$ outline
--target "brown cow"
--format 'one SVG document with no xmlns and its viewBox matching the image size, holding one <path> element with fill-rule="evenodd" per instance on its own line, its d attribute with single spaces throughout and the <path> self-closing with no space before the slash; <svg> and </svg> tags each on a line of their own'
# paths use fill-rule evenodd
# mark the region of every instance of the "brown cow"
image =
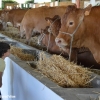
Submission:
<svg viewBox="0 0 100 100">
<path fill-rule="evenodd" d="M 56 45 L 55 40 L 55 36 L 51 33 L 48 32 L 49 28 L 49 26 L 47 26 L 44 30 L 43 28 L 41 35 L 40 35 L 38 43 L 41 45 L 47 46 L 46 47 L 48 52 L 52 53 L 53 54 L 60 54 L 68 58 L 68 54 L 67 54 L 64 52 Z"/>
<path fill-rule="evenodd" d="M 20 30 L 21 37 L 23 37 L 23 34 L 27 35 L 26 36 L 26 40 L 28 43 L 32 35 L 32 32 L 36 33 L 40 33 L 41 31 L 41 29 L 46 29 L 44 28 L 48 25 L 46 21 L 45 22 L 45 18 L 46 16 L 53 17 L 54 15 L 58 15 L 61 16 L 65 13 L 66 7 L 67 6 L 61 6 L 57 7 L 43 7 L 31 9 L 27 11 L 21 23 Z M 35 35 L 34 33 L 33 35 Z"/>
<path fill-rule="evenodd" d="M 52 52 L 57 54 L 61 54 L 62 52 L 60 48 L 59 49 L 55 42 L 55 39 L 58 33 L 61 26 L 61 21 L 60 16 L 55 15 L 53 18 L 48 17 L 44 18 L 51 23 L 48 24 L 50 24 L 50 28 L 47 26 L 45 30 L 42 32 L 45 33 L 45 34 L 42 40 L 42 44 L 43 44 L 47 47 L 48 47 L 48 50 Z M 72 49 L 72 57 L 71 61 L 76 61 L 77 59 L 77 64 L 80 64 L 85 66 L 86 67 L 91 67 L 96 69 L 100 69 L 100 65 L 97 63 L 96 62 L 94 58 L 93 57 L 93 56 L 89 50 L 85 48 L 81 48 L 79 49 Z M 69 48 L 67 48 L 67 54 L 65 55 L 64 51 L 62 56 L 68 57 L 68 54 Z M 49 37 L 50 35 L 50 40 L 49 47 L 48 45 Z M 50 32 L 52 33 L 49 33 Z"/>
<path fill-rule="evenodd" d="M 80 48 L 81 47 L 88 47 L 91 52 L 93 55 L 96 61 L 100 64 L 100 37 L 99 39 L 100 33 L 100 27 L 99 29 L 100 23 L 100 6 L 96 6 L 92 7 L 91 6 L 90 4 L 89 6 L 83 9 L 79 9 L 75 7 L 71 6 L 70 5 L 68 10 L 67 8 L 67 10 L 63 17 L 62 16 L 62 21 L 61 21 L 62 23 L 59 33 L 55 41 L 56 41 L 56 42 L 60 47 L 65 48 L 66 46 L 70 46 L 70 41 L 72 41 L 72 36 L 73 38 L 72 47 Z"/>
<path fill-rule="evenodd" d="M 29 10 L 27 9 L 13 9 L 7 12 L 5 11 L 3 11 L 1 15 L 1 19 L 3 24 L 3 27 L 5 30 L 7 26 L 7 22 L 11 22 L 13 25 L 13 26 L 18 28 L 19 27 L 22 20 L 24 16 L 24 14 Z"/>
<path fill-rule="evenodd" d="M 41 35 L 39 37 L 38 44 L 41 45 L 46 46 L 47 50 L 46 51 L 52 54 L 62 55 L 63 56 L 68 59 L 68 55 L 69 56 L 67 52 L 69 52 L 69 48 L 68 50 L 67 48 L 68 51 L 66 52 L 65 52 L 60 48 L 56 45 L 55 40 L 56 37 L 51 33 L 49 32 L 49 28 L 51 27 L 47 26 L 46 28 L 42 30 Z M 75 57 L 77 57 L 76 53 L 77 55 L 77 51 L 78 50 L 74 49 L 73 50 L 71 58 L 71 61 L 76 62 L 77 58 Z"/>
</svg>

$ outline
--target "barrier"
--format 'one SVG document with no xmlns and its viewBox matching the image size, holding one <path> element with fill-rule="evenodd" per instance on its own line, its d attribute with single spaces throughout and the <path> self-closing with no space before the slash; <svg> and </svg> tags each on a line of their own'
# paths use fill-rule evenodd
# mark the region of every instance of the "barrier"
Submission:
<svg viewBox="0 0 100 100">
<path fill-rule="evenodd" d="M 26 61 L 23 61 L 13 55 L 10 55 L 10 57 L 5 59 L 6 65 L 6 67 L 3 76 L 3 85 L 1 89 L 3 98 L 3 100 L 38 100 L 79 100 L 77 99 L 84 100 L 88 100 L 92 98 L 94 100 L 98 98 L 99 98 L 100 88 L 100 76 L 93 74 L 97 77 L 92 81 L 91 85 L 92 83 L 93 88 L 63 88 L 59 86 L 55 83 L 51 81 L 46 77 L 44 76 L 40 73 L 36 71 L 31 67 L 28 65 Z M 7 36 L 0 34 L 0 39 L 1 39 L 10 44 L 27 50 L 30 51 L 31 49 L 31 53 L 34 55 L 38 55 L 39 51 L 40 52 L 42 51 L 24 44 L 12 39 L 8 38 Z M 35 63 L 30 61 L 29 61 L 29 63 Z M 49 54 L 45 52 L 48 56 L 49 56 Z"/>
</svg>

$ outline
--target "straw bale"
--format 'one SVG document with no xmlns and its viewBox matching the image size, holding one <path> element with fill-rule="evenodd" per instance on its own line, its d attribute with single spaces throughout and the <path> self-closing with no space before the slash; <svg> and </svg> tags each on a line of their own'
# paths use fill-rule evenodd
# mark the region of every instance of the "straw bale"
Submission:
<svg viewBox="0 0 100 100">
<path fill-rule="evenodd" d="M 47 56 L 43 53 L 41 53 L 40 56 L 40 58 L 38 62 L 37 63 L 37 68 L 44 74 L 59 85 L 65 87 L 86 87 L 90 85 L 91 76 L 92 72 L 88 71 L 87 68 L 83 68 L 82 66 L 79 66 L 73 63 L 68 61 L 69 60 L 65 60 L 62 56 L 58 55 L 54 55 L 50 57 L 45 57 Z"/>
</svg>

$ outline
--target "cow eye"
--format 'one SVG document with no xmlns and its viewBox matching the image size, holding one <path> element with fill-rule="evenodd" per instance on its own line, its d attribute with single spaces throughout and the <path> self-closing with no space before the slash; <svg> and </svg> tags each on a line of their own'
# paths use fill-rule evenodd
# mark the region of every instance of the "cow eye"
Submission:
<svg viewBox="0 0 100 100">
<path fill-rule="evenodd" d="M 73 22 L 69 22 L 69 25 L 73 25 Z"/>
</svg>

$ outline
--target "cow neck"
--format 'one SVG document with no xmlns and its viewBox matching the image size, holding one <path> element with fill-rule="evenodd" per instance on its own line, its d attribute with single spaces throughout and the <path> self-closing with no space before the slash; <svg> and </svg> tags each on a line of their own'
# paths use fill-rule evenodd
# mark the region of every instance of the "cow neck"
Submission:
<svg viewBox="0 0 100 100">
<path fill-rule="evenodd" d="M 81 20 L 75 30 L 72 34 L 66 32 L 58 31 L 61 33 L 66 34 L 70 36 L 71 36 L 71 40 L 70 47 L 69 57 L 69 61 L 71 61 L 71 58 L 72 46 L 74 35 L 79 28 L 82 22 L 83 22 L 84 16 L 83 16 Z"/>
</svg>

